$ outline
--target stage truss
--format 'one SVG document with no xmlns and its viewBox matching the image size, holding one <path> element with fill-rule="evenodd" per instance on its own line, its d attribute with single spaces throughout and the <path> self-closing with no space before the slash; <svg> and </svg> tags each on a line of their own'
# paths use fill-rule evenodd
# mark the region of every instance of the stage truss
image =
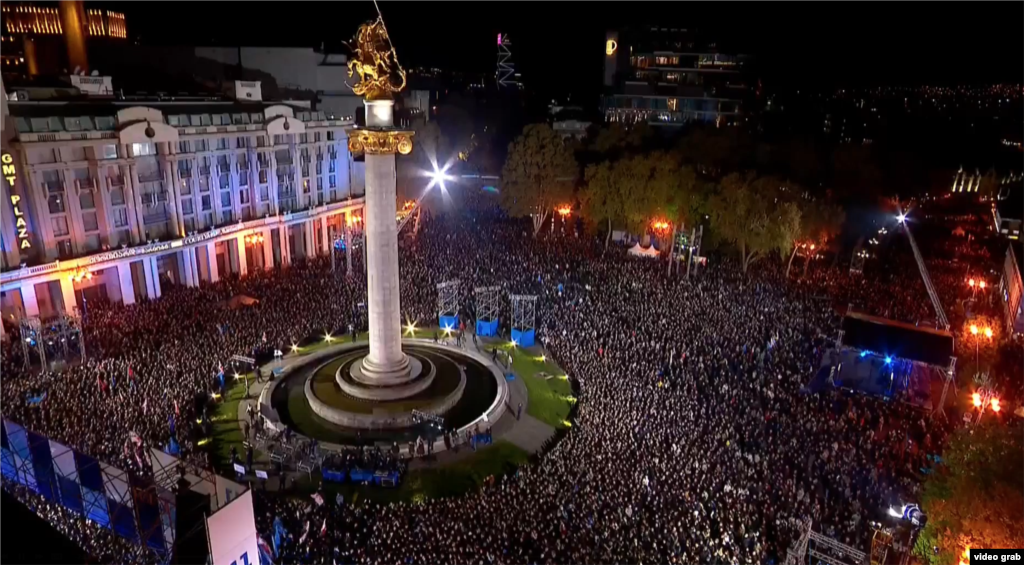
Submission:
<svg viewBox="0 0 1024 565">
<path fill-rule="evenodd" d="M 436 285 L 438 293 L 438 317 L 456 316 L 459 311 L 459 295 L 460 281 L 457 279 L 449 281 L 443 282 Z"/>
<path fill-rule="evenodd" d="M 20 322 L 20 333 L 25 369 L 29 368 L 32 364 L 32 353 L 34 352 L 38 358 L 40 366 L 44 368 L 50 367 L 49 363 L 54 363 L 61 361 L 66 363 L 77 355 L 80 360 L 84 361 L 86 356 L 85 346 L 78 318 L 67 314 L 62 314 L 44 323 L 37 317 L 22 318 Z"/>
<path fill-rule="evenodd" d="M 518 330 L 523 332 L 535 329 L 536 321 L 536 309 L 537 295 L 511 295 L 511 326 L 514 330 Z"/>
<path fill-rule="evenodd" d="M 491 286 L 487 287 L 478 287 L 473 290 L 476 298 L 476 309 L 477 319 L 489 322 L 498 318 L 500 314 L 501 304 L 501 291 L 499 286 Z"/>
<path fill-rule="evenodd" d="M 831 565 L 861 565 L 867 562 L 867 554 L 837 541 L 827 536 L 813 531 L 812 523 L 809 518 L 803 525 L 803 533 L 795 545 L 788 550 L 784 565 L 800 565 L 808 563 L 823 563 Z"/>
</svg>

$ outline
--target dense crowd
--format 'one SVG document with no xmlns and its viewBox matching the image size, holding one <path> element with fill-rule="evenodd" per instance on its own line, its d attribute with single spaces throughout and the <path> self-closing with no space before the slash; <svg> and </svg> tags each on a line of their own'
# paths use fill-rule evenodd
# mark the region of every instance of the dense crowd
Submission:
<svg viewBox="0 0 1024 565">
<path fill-rule="evenodd" d="M 508 292 L 540 295 L 538 336 L 573 381 L 579 401 L 572 429 L 538 461 L 460 498 L 387 505 L 323 497 L 300 499 L 256 493 L 257 526 L 262 538 L 271 539 L 276 529 L 285 529 L 277 560 L 287 563 L 507 563 L 618 562 L 725 563 L 781 561 L 804 519 L 813 518 L 816 529 L 859 548 L 869 539 L 868 523 L 890 507 L 912 499 L 926 455 L 940 451 L 949 426 L 902 403 L 837 393 L 808 395 L 802 389 L 835 336 L 839 320 L 834 306 L 855 284 L 839 284 L 812 268 L 806 286 L 785 281 L 783 265 L 767 261 L 748 277 L 725 258 L 690 277 L 666 278 L 664 262 L 629 259 L 620 251 L 604 252 L 598 240 L 569 233 L 532 238 L 527 225 L 483 212 L 425 220 L 417 236 L 401 244 L 402 309 L 407 319 L 425 323 L 435 315 L 438 282 L 459 278 L 466 305 L 475 286 L 498 285 Z M 4 348 L 2 395 L 6 417 L 68 445 L 135 472 L 148 471 L 136 446 L 164 446 L 175 436 L 184 455 L 202 459 L 191 429 L 229 356 L 284 348 L 306 337 L 362 325 L 358 306 L 366 292 L 358 259 L 352 277 L 333 272 L 323 259 L 196 289 L 167 289 L 162 300 L 129 306 L 92 307 L 85 324 L 89 361 L 59 373 L 21 374 L 18 349 Z M 876 310 L 897 281 L 871 279 L 877 288 L 857 298 Z M 95 528 L 80 527 L 75 537 L 90 551 L 111 536 Z M 39 408 L 24 403 L 25 392 L 42 388 L 49 394 Z M 233 308 L 230 299 L 241 294 L 257 299 L 254 305 Z M 124 542 L 111 542 L 108 547 L 126 547 L 115 561 L 135 559 Z M 825 294 L 837 300 L 806 300 L 808 293 Z"/>
</svg>

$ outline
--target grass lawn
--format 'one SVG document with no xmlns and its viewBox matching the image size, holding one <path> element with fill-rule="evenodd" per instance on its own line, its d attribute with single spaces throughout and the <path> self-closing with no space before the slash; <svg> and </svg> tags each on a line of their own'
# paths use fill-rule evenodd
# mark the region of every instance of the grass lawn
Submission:
<svg viewBox="0 0 1024 565">
<path fill-rule="evenodd" d="M 244 450 L 242 446 L 242 435 L 241 424 L 238 419 L 239 402 L 243 399 L 245 390 L 245 379 L 234 382 L 227 390 L 226 397 L 221 399 L 213 415 L 212 457 L 215 468 L 222 471 L 231 470 L 231 447 L 235 446 L 240 456 L 244 456 Z M 253 382 L 254 376 L 251 372 L 248 377 L 250 383 Z"/>
<path fill-rule="evenodd" d="M 556 428 L 564 428 L 572 405 L 568 398 L 572 397 L 571 386 L 562 369 L 549 358 L 543 360 L 541 347 L 519 348 L 512 349 L 511 343 L 497 346 L 504 351 L 513 350 L 513 367 L 516 377 L 524 382 L 528 391 L 528 400 L 527 413 L 535 418 Z M 537 376 L 542 373 L 554 377 L 549 379 Z"/>
<path fill-rule="evenodd" d="M 395 502 L 421 502 L 427 499 L 458 496 L 477 488 L 490 476 L 498 477 L 527 462 L 529 454 L 511 443 L 499 440 L 494 445 L 483 448 L 462 459 L 442 467 L 418 469 L 407 472 L 398 488 L 392 489 L 349 484 L 325 483 L 324 488 L 332 501 L 336 493 L 341 493 L 348 502 L 367 499 L 382 503 Z M 299 491 L 314 491 L 320 483 L 319 473 L 313 473 L 312 480 L 304 479 L 297 484 Z"/>
</svg>

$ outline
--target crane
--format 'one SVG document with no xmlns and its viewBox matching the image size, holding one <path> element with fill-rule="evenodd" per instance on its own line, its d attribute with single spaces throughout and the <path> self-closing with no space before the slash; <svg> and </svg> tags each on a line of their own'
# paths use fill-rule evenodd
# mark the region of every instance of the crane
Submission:
<svg viewBox="0 0 1024 565">
<path fill-rule="evenodd" d="M 903 211 L 901 206 L 897 202 L 897 221 L 903 228 L 911 245 L 912 250 L 923 282 L 936 314 L 937 319 L 943 330 L 949 330 L 950 325 L 939 298 L 915 239 L 907 223 L 908 214 Z"/>
</svg>

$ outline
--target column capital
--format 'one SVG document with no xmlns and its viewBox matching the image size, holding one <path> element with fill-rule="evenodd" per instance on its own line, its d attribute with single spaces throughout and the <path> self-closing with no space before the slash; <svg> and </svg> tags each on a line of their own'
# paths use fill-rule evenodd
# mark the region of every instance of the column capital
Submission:
<svg viewBox="0 0 1024 565">
<path fill-rule="evenodd" d="M 364 153 L 372 155 L 381 155 L 398 153 L 404 155 L 411 153 L 413 145 L 412 138 L 415 132 L 389 129 L 370 129 L 360 128 L 353 130 L 348 139 L 348 148 L 351 153 Z"/>
</svg>

